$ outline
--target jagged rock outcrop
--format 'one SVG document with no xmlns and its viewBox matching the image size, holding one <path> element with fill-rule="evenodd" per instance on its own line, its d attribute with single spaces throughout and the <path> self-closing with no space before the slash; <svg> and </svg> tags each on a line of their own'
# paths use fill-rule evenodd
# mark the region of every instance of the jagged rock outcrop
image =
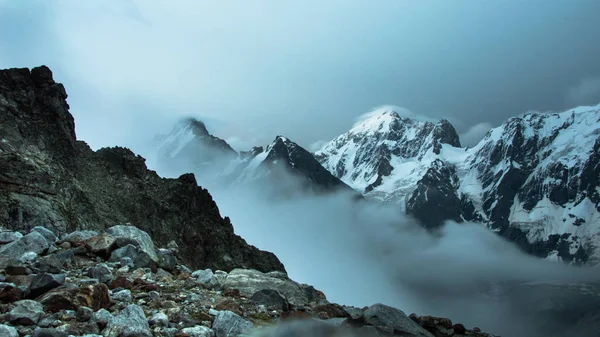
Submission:
<svg viewBox="0 0 600 337">
<path fill-rule="evenodd" d="M 66 101 L 67 95 L 64 86 L 54 81 L 50 69 L 44 66 L 32 69 L 9 69 L 0 71 L 0 224 L 12 229 L 29 229 L 39 225 L 60 233 L 79 229 L 102 229 L 118 224 L 132 224 L 148 232 L 163 246 L 173 239 L 180 243 L 179 257 L 192 266 L 228 270 L 238 267 L 252 268 L 263 271 L 284 270 L 283 266 L 274 255 L 251 246 L 234 233 L 230 219 L 221 217 L 218 208 L 208 191 L 197 185 L 194 175 L 185 174 L 176 179 L 164 179 L 148 169 L 143 158 L 122 147 L 104 148 L 93 152 L 85 142 L 76 140 L 74 121 Z"/>
</svg>

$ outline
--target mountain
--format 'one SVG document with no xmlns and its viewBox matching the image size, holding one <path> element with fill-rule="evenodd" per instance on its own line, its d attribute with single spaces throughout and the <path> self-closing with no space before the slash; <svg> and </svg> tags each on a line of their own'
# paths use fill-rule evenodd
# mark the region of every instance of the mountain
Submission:
<svg viewBox="0 0 600 337">
<path fill-rule="evenodd" d="M 531 113 L 511 119 L 501 126 L 490 131 L 478 145 L 470 149 L 461 148 L 457 132 L 447 120 L 441 120 L 436 123 L 417 121 L 401 117 L 391 109 L 376 110 L 346 133 L 326 144 L 314 155 L 331 173 L 370 198 L 397 204 L 407 213 L 413 215 L 427 228 L 436 229 L 446 220 L 483 222 L 490 228 L 534 255 L 579 263 L 589 261 L 600 262 L 600 203 L 598 182 L 600 175 L 600 105 L 595 107 L 582 107 L 555 114 Z"/>
<path fill-rule="evenodd" d="M 353 191 L 350 187 L 334 176 L 317 161 L 310 152 L 288 138 L 278 135 L 273 142 L 265 148 L 261 146 L 254 147 L 249 151 L 236 152 L 226 141 L 209 133 L 204 123 L 192 118 L 187 118 L 176 124 L 170 134 L 156 137 L 155 142 L 158 155 L 157 168 L 161 173 L 170 174 L 181 174 L 185 172 L 195 172 L 202 182 L 211 186 L 254 185 L 274 187 L 278 192 L 287 193 L 293 193 L 300 189 L 320 193 L 340 190 Z"/>
<path fill-rule="evenodd" d="M 177 123 L 173 128 L 169 134 L 156 136 L 154 139 L 154 144 L 157 154 L 157 169 L 162 172 L 169 173 L 195 172 L 206 176 L 214 176 L 220 174 L 231 161 L 238 156 L 237 152 L 224 140 L 210 134 L 204 123 L 193 118 L 185 118 Z"/>
<path fill-rule="evenodd" d="M 278 184 L 286 183 L 284 174 L 294 177 L 296 181 L 291 182 L 296 188 L 300 187 L 316 192 L 327 192 L 340 190 L 353 191 L 350 187 L 334 176 L 315 159 L 312 154 L 294 142 L 282 136 L 278 136 L 265 150 L 261 147 L 255 147 L 250 151 L 242 154 L 239 164 L 232 164 L 235 168 L 231 174 L 234 184 L 263 183 Z M 297 182 L 301 186 L 296 186 Z"/>
<path fill-rule="evenodd" d="M 50 69 L 43 67 L 0 70 L 0 208 L 0 223 L 8 229 L 25 231 L 38 226 L 49 228 L 59 235 L 78 229 L 103 229 L 119 224 L 131 224 L 147 232 L 163 247 L 173 240 L 180 244 L 180 258 L 192 267 L 230 270 L 240 267 L 267 271 L 285 271 L 284 267 L 274 254 L 257 249 L 235 234 L 230 219 L 222 217 L 210 193 L 197 185 L 194 174 L 184 174 L 175 179 L 160 178 L 156 172 L 147 169 L 145 159 L 122 147 L 104 148 L 93 152 L 85 142 L 76 139 L 74 118 L 70 113 L 65 86 L 54 81 Z"/>
</svg>

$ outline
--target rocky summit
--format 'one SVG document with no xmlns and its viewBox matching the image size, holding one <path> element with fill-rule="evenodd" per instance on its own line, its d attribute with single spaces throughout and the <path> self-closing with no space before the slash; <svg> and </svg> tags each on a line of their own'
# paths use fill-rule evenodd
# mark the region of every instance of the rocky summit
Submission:
<svg viewBox="0 0 600 337">
<path fill-rule="evenodd" d="M 59 235 L 77 230 L 102 230 L 117 224 L 131 224 L 147 232 L 163 246 L 174 240 L 180 247 L 177 256 L 192 267 L 219 269 L 229 271 L 235 268 L 253 268 L 264 272 L 285 270 L 280 261 L 271 253 L 262 251 L 248 244 L 234 233 L 230 219 L 222 217 L 216 204 L 207 190 L 198 186 L 193 174 L 185 174 L 175 179 L 163 179 L 145 166 L 145 159 L 122 147 L 102 148 L 95 152 L 84 142 L 76 139 L 75 123 L 66 100 L 67 94 L 63 85 L 55 82 L 49 68 L 44 66 L 31 69 L 9 69 L 0 71 L 0 221 L 8 229 L 28 231 L 38 226 L 50 229 Z M 22 251 L 20 244 L 10 249 Z M 152 263 L 156 264 L 156 256 L 151 256 Z"/>
<path fill-rule="evenodd" d="M 179 249 L 174 242 L 160 249 L 147 233 L 133 226 L 116 225 L 104 231 L 77 231 L 60 235 L 41 227 L 18 231 L 1 230 L 0 234 L 15 240 L 1 244 L 0 285 L 0 336 L 23 336 L 40 337 L 44 336 L 131 337 L 135 336 L 210 337 L 260 336 L 267 337 L 306 336 L 409 336 L 417 337 L 490 336 L 477 329 L 468 329 L 447 319 L 427 316 L 407 315 L 400 310 L 379 303 L 365 308 L 348 307 L 329 302 L 323 293 L 311 286 L 294 282 L 282 271 L 261 272 L 257 270 L 236 268 L 228 272 L 220 270 L 204 269 L 193 271 L 177 258 Z"/>
</svg>

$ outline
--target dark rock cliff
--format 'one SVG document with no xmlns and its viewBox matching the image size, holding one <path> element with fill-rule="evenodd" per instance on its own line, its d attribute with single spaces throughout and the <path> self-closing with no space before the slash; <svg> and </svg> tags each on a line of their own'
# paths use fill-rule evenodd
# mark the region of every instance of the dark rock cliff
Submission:
<svg viewBox="0 0 600 337">
<path fill-rule="evenodd" d="M 239 267 L 256 269 L 262 271 L 284 271 L 284 267 L 274 254 L 257 249 L 235 234 L 229 219 L 221 217 L 218 207 L 207 190 L 198 186 L 193 174 L 186 174 L 176 179 L 164 179 L 146 168 L 145 159 L 124 148 L 104 148 L 95 152 L 85 143 L 76 139 L 74 119 L 69 110 L 65 88 L 53 80 L 51 70 L 44 66 L 32 69 L 16 69 L 0 70 L 0 224 L 11 229 L 28 229 L 41 225 L 60 233 L 76 229 L 101 229 L 120 223 L 130 223 L 150 233 L 159 244 L 166 245 L 168 241 L 174 240 L 179 243 L 181 259 L 193 267 L 229 270 Z"/>
</svg>

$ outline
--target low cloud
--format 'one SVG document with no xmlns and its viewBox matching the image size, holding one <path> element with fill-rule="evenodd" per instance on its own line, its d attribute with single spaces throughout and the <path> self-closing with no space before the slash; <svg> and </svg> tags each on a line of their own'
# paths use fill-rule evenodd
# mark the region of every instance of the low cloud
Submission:
<svg viewBox="0 0 600 337">
<path fill-rule="evenodd" d="M 477 326 L 488 332 L 514 337 L 530 337 L 574 335 L 585 337 L 596 335 L 587 331 L 573 330 L 586 316 L 597 314 L 599 299 L 582 291 L 585 284 L 600 284 L 599 270 L 578 268 L 538 259 L 523 253 L 514 245 L 504 240 L 480 224 L 472 223 L 459 224 L 450 222 L 436 235 L 427 232 L 413 219 L 402 214 L 396 206 L 356 201 L 346 194 L 314 195 L 291 193 L 277 194 L 283 189 L 294 188 L 294 179 L 279 175 L 276 181 L 263 181 L 257 184 L 224 188 L 199 176 L 198 181 L 208 188 L 218 205 L 222 215 L 231 218 L 235 231 L 252 245 L 275 253 L 285 265 L 291 278 L 297 281 L 310 284 L 323 291 L 331 302 L 361 307 L 381 303 L 397 307 L 405 312 L 446 317 L 470 327 Z"/>
<path fill-rule="evenodd" d="M 600 77 L 591 77 L 587 78 L 581 79 L 579 83 L 575 85 L 568 89 L 566 96 L 566 102 L 569 106 L 590 105 L 594 105 L 600 103 Z"/>
<path fill-rule="evenodd" d="M 465 132 L 460 134 L 460 141 L 463 146 L 471 147 L 476 145 L 480 141 L 481 141 L 487 132 L 492 129 L 493 126 L 489 123 L 480 123 L 472 126 L 468 128 Z"/>
</svg>

